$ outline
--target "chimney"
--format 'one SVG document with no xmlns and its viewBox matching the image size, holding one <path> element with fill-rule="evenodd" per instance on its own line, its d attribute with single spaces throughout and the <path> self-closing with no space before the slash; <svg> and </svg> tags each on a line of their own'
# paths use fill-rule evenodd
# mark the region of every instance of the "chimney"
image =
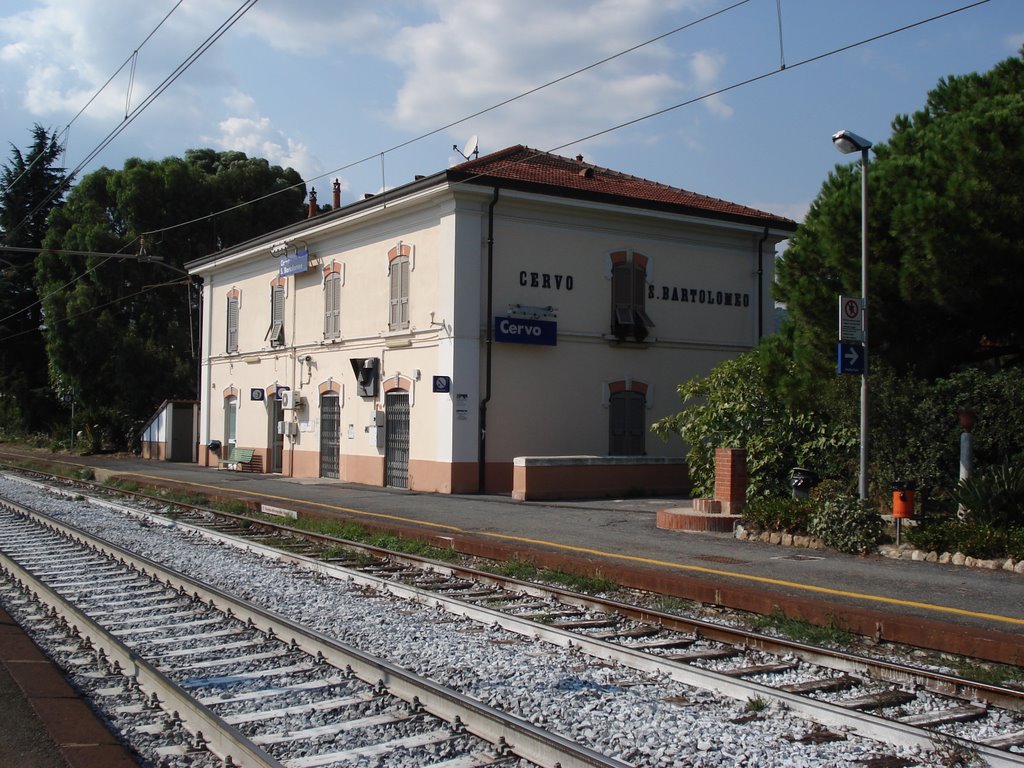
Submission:
<svg viewBox="0 0 1024 768">
<path fill-rule="evenodd" d="M 317 215 L 317 200 L 315 187 L 310 189 L 309 195 L 308 214 L 308 218 L 311 218 Z"/>
<path fill-rule="evenodd" d="M 337 209 L 341 207 L 341 185 L 339 179 L 336 178 L 333 183 L 333 208 Z"/>
<path fill-rule="evenodd" d="M 576 157 L 576 159 L 577 161 L 582 163 L 584 159 L 583 155 L 582 154 L 578 154 Z"/>
</svg>

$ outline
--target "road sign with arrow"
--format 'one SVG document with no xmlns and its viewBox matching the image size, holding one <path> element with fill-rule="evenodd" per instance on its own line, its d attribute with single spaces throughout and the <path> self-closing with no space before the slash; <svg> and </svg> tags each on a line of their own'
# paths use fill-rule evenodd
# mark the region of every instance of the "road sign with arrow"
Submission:
<svg viewBox="0 0 1024 768">
<path fill-rule="evenodd" d="M 865 372 L 865 354 L 863 345 L 858 343 L 838 342 L 838 352 L 837 369 L 840 374 L 856 374 L 863 375 Z"/>
</svg>

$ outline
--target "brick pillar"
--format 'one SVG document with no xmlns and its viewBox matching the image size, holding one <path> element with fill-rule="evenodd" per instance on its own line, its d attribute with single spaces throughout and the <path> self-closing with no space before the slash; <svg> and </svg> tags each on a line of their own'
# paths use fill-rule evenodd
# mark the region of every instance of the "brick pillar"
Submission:
<svg viewBox="0 0 1024 768">
<path fill-rule="evenodd" d="M 746 453 L 745 449 L 721 448 L 715 450 L 715 500 L 721 503 L 721 512 L 725 514 L 741 514 L 746 499 L 747 475 Z"/>
</svg>

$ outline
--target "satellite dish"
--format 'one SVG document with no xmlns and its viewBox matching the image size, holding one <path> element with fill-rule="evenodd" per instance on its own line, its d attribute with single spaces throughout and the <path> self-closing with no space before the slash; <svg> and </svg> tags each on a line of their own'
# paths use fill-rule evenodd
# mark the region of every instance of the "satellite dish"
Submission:
<svg viewBox="0 0 1024 768">
<path fill-rule="evenodd" d="M 472 157 L 477 158 L 479 153 L 478 146 L 478 139 L 476 135 L 472 135 L 465 144 L 465 151 L 459 150 L 458 145 L 453 145 L 453 150 L 457 151 L 465 160 L 469 160 Z"/>
</svg>

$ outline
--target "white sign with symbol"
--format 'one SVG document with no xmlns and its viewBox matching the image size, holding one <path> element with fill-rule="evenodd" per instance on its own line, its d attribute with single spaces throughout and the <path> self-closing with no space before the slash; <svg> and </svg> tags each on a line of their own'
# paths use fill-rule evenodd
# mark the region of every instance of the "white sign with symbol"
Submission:
<svg viewBox="0 0 1024 768">
<path fill-rule="evenodd" d="M 862 342 L 864 338 L 864 326 L 865 322 L 864 299 L 859 297 L 847 297 L 839 296 L 839 341 L 847 341 Z"/>
</svg>

